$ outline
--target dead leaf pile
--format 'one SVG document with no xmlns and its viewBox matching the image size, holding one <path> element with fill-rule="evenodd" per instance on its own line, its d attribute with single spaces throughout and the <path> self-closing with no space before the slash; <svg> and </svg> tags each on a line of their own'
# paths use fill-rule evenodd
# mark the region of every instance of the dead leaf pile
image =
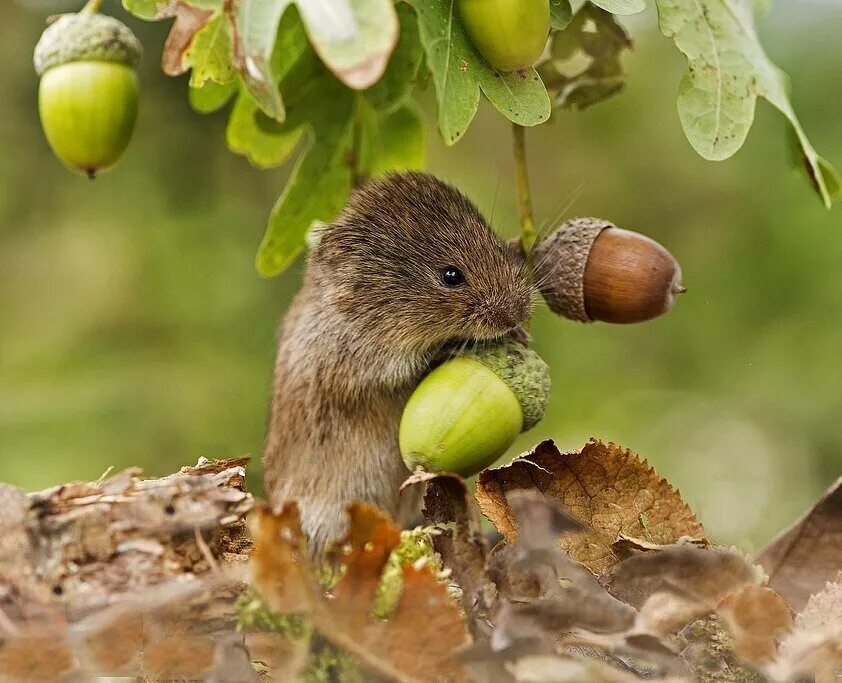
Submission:
<svg viewBox="0 0 842 683">
<path fill-rule="evenodd" d="M 475 497 L 458 475 L 417 473 L 404 487 L 424 487 L 426 527 L 403 533 L 379 510 L 360 502 L 349 507 L 348 535 L 334 548 L 326 566 L 314 566 L 294 502 L 276 514 L 261 504 L 252 513 L 250 577 L 245 578 L 216 567 L 196 574 L 201 580 L 161 583 L 141 596 L 127 588 L 115 602 L 77 617 L 47 600 L 27 600 L 41 576 L 60 577 L 71 597 L 86 583 L 56 571 L 49 557 L 70 558 L 77 574 L 85 559 L 108 554 L 84 535 L 52 534 L 65 542 L 37 543 L 31 532 L 34 509 L 49 517 L 83 509 L 91 487 L 57 489 L 41 498 L 1 487 L 0 561 L 6 572 L 0 598 L 0 681 L 80 679 L 81 674 L 134 675 L 141 670 L 148 680 L 191 679 L 233 683 L 257 681 L 357 681 L 600 682 L 659 681 L 832 682 L 842 675 L 842 482 L 836 482 L 806 515 L 754 558 L 711 540 L 678 492 L 635 453 L 593 440 L 578 451 L 563 453 L 547 440 L 506 466 L 480 473 Z M 238 599 L 238 631 L 211 616 L 209 593 L 226 594 L 229 611 Z M 205 527 L 211 559 L 220 555 L 213 524 L 221 525 L 227 505 L 207 486 L 216 515 Z M 111 510 L 111 522 L 97 527 L 117 534 L 113 520 L 149 519 L 149 510 L 138 503 L 133 516 Z M 119 477 L 98 484 L 129 507 L 127 490 Z M 177 525 L 179 533 L 146 536 L 165 547 L 177 548 L 188 527 Z M 503 539 L 491 548 L 478 511 L 494 525 Z M 9 561 L 22 541 L 32 545 L 31 563 Z M 222 491 L 230 470 L 200 474 Z M 385 616 L 375 605 L 385 589 L 392 596 Z M 402 545 L 427 533 L 430 540 L 402 553 Z M 147 504 L 159 485 L 145 484 Z M 31 657 L 33 649 L 50 656 Z"/>
</svg>

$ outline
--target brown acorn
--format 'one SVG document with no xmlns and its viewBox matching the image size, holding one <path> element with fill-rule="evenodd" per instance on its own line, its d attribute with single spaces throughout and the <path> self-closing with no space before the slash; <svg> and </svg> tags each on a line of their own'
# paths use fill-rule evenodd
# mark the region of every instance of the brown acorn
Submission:
<svg viewBox="0 0 842 683">
<path fill-rule="evenodd" d="M 681 284 L 681 268 L 673 256 L 660 244 L 641 234 L 619 228 L 604 220 L 595 218 L 582 218 L 569 221 L 535 246 L 533 254 L 536 281 L 551 310 L 567 318 L 583 322 L 601 321 L 620 324 L 642 322 L 663 314 L 673 306 L 675 295 L 686 291 Z"/>
</svg>

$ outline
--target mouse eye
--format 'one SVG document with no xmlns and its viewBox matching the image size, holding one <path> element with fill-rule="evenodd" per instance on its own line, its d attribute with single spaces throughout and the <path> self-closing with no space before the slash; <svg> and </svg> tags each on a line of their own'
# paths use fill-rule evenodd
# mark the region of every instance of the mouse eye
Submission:
<svg viewBox="0 0 842 683">
<path fill-rule="evenodd" d="M 466 283 L 464 275 L 460 269 L 454 266 L 446 266 L 440 270 L 440 277 L 441 281 L 445 286 L 453 288 L 458 287 Z"/>
</svg>

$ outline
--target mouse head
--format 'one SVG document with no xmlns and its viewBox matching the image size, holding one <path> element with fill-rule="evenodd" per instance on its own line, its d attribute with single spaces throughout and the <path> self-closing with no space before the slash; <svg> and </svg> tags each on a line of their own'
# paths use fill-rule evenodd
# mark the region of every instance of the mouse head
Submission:
<svg viewBox="0 0 842 683">
<path fill-rule="evenodd" d="M 527 320 L 531 312 L 533 289 L 520 263 L 505 249 L 476 208 L 462 193 L 432 176 L 419 173 L 401 173 L 370 182 L 355 193 L 337 220 L 322 230 L 318 243 L 310 252 L 310 270 L 326 300 L 356 325 L 362 325 L 385 343 L 402 348 L 425 348 L 449 341 L 486 339 L 501 336 Z"/>
</svg>

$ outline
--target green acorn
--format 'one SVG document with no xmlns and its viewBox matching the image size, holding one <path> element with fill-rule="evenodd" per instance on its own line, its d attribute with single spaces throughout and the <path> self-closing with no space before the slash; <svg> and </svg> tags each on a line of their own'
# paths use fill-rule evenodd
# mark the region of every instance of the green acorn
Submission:
<svg viewBox="0 0 842 683">
<path fill-rule="evenodd" d="M 135 70 L 142 52 L 141 45 L 129 28 L 115 18 L 82 10 L 79 14 L 62 15 L 44 31 L 35 49 L 34 58 L 35 69 L 41 78 L 39 90 L 39 110 L 43 129 L 53 151 L 66 166 L 94 178 L 97 173 L 113 166 L 123 154 L 131 138 L 138 112 L 138 80 Z"/>
<path fill-rule="evenodd" d="M 505 72 L 517 71 L 532 66 L 542 54 L 546 44 L 550 27 L 550 15 L 549 0 L 458 0 L 458 9 L 467 33 L 478 50 L 493 67 Z"/>
<path fill-rule="evenodd" d="M 549 397 L 550 383 L 548 366 L 534 351 L 512 339 L 479 345 L 474 350 L 444 362 L 423 379 L 409 399 L 403 413 L 399 431 L 400 451 L 409 470 L 448 471 L 470 476 L 492 463 L 511 446 L 518 434 L 531 428 L 542 418 Z"/>
</svg>

